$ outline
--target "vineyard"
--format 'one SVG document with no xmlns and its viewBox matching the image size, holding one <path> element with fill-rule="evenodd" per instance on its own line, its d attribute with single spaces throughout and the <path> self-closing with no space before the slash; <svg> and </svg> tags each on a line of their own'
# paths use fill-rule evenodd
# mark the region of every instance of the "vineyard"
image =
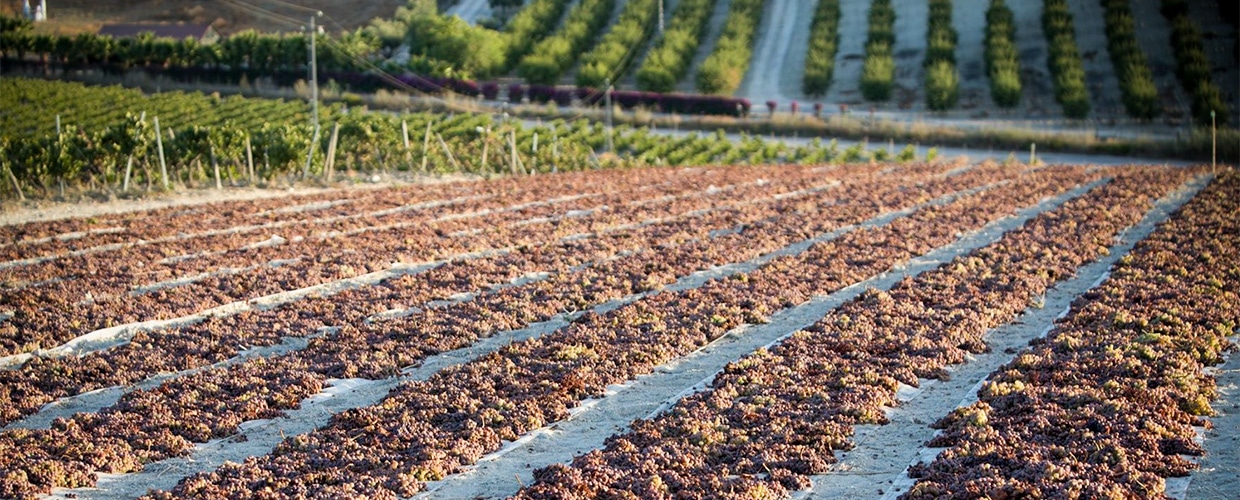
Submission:
<svg viewBox="0 0 1240 500">
<path fill-rule="evenodd" d="M 138 90 L 6 77 L 0 87 L 0 167 L 10 179 L 0 181 L 0 192 L 12 198 L 19 187 L 25 194 L 47 194 L 63 183 L 110 191 L 207 186 L 268 184 L 309 176 L 331 180 L 339 173 L 409 172 L 420 173 L 461 172 L 482 175 L 568 171 L 607 167 L 638 167 L 656 165 L 761 164 L 915 160 L 912 145 L 897 151 L 889 145 L 870 151 L 863 143 L 848 147 L 818 140 L 798 146 L 754 136 L 731 141 L 720 133 L 669 136 L 645 127 L 619 126 L 613 131 L 610 155 L 603 125 L 583 119 L 532 124 L 485 113 L 379 113 L 338 103 L 319 110 L 324 132 L 317 144 L 309 121 L 310 107 L 304 102 L 173 92 L 145 95 Z M 630 95 L 617 92 L 618 102 L 626 102 Z"/>
<path fill-rule="evenodd" d="M 1240 301 L 1240 176 L 1233 170 L 928 162 L 866 163 L 594 170 L 180 207 L 0 226 L 0 497 L 287 498 L 296 497 L 781 498 L 808 493 L 832 499 L 854 472 L 866 486 L 851 497 L 962 498 L 1039 495 L 1153 498 L 1210 465 L 1225 443 L 1199 437 L 1226 393 L 1210 370 L 1230 359 Z M 927 420 L 909 420 L 903 412 L 934 403 Z M 895 456 L 884 468 L 865 469 L 870 454 Z M 895 445 L 874 449 L 886 434 Z"/>
</svg>

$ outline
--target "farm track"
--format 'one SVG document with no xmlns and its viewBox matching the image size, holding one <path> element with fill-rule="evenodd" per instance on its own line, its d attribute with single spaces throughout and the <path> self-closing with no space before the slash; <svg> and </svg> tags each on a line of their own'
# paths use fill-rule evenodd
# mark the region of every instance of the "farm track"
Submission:
<svg viewBox="0 0 1240 500">
<path fill-rule="evenodd" d="M 296 490 L 328 495 L 339 487 L 319 483 L 318 467 L 331 467 L 347 450 L 339 449 L 337 433 L 352 435 L 344 447 L 365 446 L 375 461 L 349 468 L 350 488 L 362 495 L 410 494 L 418 489 L 418 478 L 442 476 L 498 447 L 500 439 L 513 439 L 548 422 L 559 421 L 582 398 L 686 353 L 748 319 L 755 320 L 779 309 L 778 304 L 796 304 L 806 299 L 804 287 L 821 283 L 823 276 L 802 271 L 815 269 L 849 276 L 836 278 L 850 283 L 853 272 L 839 270 L 841 264 L 862 257 L 860 267 L 879 266 L 875 259 L 891 264 L 886 259 L 871 255 L 872 245 L 858 244 L 872 236 L 868 230 L 845 233 L 849 251 L 840 251 L 835 241 L 816 244 L 802 254 L 774 259 L 755 271 L 712 282 L 696 290 L 655 295 L 601 315 L 588 315 L 549 335 L 510 345 L 494 354 L 440 372 L 426 381 L 402 385 L 378 405 L 337 415 L 327 428 L 285 442 L 270 456 L 240 467 L 226 466 L 214 475 L 187 479 L 177 491 L 184 493 L 216 494 L 235 488 L 240 477 L 267 477 L 272 485 L 296 484 Z M 1046 188 L 1044 177 L 1041 183 L 1027 180 L 962 197 L 941 209 L 972 213 L 957 220 L 966 226 L 984 223 L 991 209 Z M 934 218 L 941 210 L 932 206 L 895 220 L 883 229 L 888 238 L 897 234 L 916 241 L 920 232 L 951 240 L 952 227 L 928 228 L 918 213 Z M 739 294 L 772 304 L 737 304 L 739 289 L 777 287 L 782 292 Z M 403 423 L 399 436 L 364 423 L 382 421 Z M 484 426 L 459 426 L 474 419 L 468 414 L 483 411 Z M 494 398 L 507 402 L 496 408 L 483 402 Z M 565 352 L 579 353 L 565 359 Z M 453 401 L 431 401 L 447 397 Z"/>
<path fill-rule="evenodd" d="M 969 177 L 971 172 L 967 171 L 951 178 L 952 179 L 958 179 L 957 183 L 958 182 L 967 182 L 973 180 Z M 202 381 L 200 380 L 195 383 L 194 381 L 181 381 L 179 380 L 174 383 L 178 384 L 183 387 L 196 386 L 202 386 Z M 367 351 L 372 351 L 371 346 L 377 345 L 374 339 L 367 338 L 364 345 L 368 346 L 364 349 Z M 906 193 L 894 193 L 896 197 L 896 201 L 909 195 Z M 397 367 L 402 366 L 399 364 L 392 365 L 389 361 L 389 366 Z M 340 351 L 337 349 L 331 349 L 333 353 L 337 353 Z M 475 336 L 477 332 L 465 332 Z M 279 383 L 278 378 L 271 383 Z M 122 406 L 125 402 L 125 399 L 122 399 Z M 394 332 L 398 335 L 401 334 L 398 332 Z M 325 366 L 329 363 L 324 363 L 323 366 Z M 160 392 L 164 392 L 162 387 Z M 380 373 L 384 370 L 378 370 Z M 976 175 L 982 175 L 980 174 L 973 174 Z M 404 331 L 403 329 L 400 331 Z M 132 400 L 133 398 L 129 398 Z"/>
<path fill-rule="evenodd" d="M 871 291 L 833 312 L 806 331 L 799 332 L 769 351 L 762 351 L 729 366 L 712 383 L 708 390 L 685 399 L 664 415 L 634 423 L 634 430 L 608 439 L 605 450 L 576 458 L 571 467 L 557 466 L 534 474 L 539 482 L 523 494 L 530 498 L 554 497 L 583 487 L 605 496 L 627 491 L 640 496 L 654 494 L 700 495 L 733 492 L 726 497 L 744 498 L 763 490 L 783 497 L 788 490 L 810 486 L 806 474 L 823 473 L 836 459 L 832 450 L 850 450 L 852 425 L 887 422 L 883 407 L 894 405 L 898 384 L 918 385 L 919 377 L 943 378 L 945 365 L 964 362 L 968 351 L 985 350 L 980 334 L 1013 318 L 1039 291 L 1101 252 L 1097 246 L 1054 252 L 1038 249 L 1040 245 L 1060 246 L 1067 240 L 1106 241 L 1143 214 L 1151 199 L 1167 188 L 1149 186 L 1158 173 L 1146 171 L 1143 175 L 1121 175 L 1117 180 L 1036 219 L 996 243 L 913 279 L 907 279 L 888 292 Z M 973 301 L 969 289 L 983 292 L 987 297 Z M 1016 281 L 1007 281 L 1011 272 L 1020 270 Z M 1183 174 L 1173 173 L 1167 177 L 1183 179 Z"/>
<path fill-rule="evenodd" d="M 496 251 L 545 241 L 548 229 L 562 235 L 589 231 L 616 219 L 658 217 L 686 206 L 701 208 L 710 204 L 711 190 L 684 194 L 668 203 L 651 206 L 625 204 L 623 189 L 606 196 L 581 198 L 577 196 L 554 198 L 547 202 L 525 202 L 495 210 L 480 209 L 463 215 L 447 215 L 429 224 L 412 222 L 360 228 L 346 233 L 237 250 L 225 255 L 168 264 L 177 267 L 177 275 L 144 284 L 134 283 L 133 274 L 126 268 L 99 271 L 89 279 L 52 281 L 36 290 L 1 294 L 12 317 L 0 325 L 0 332 L 11 332 L 0 338 L 11 354 L 33 350 L 33 345 L 56 345 L 82 333 L 126 323 L 169 319 L 224 304 L 352 277 L 388 267 L 390 262 L 426 262 L 486 251 Z M 220 268 L 228 257 L 245 261 L 248 268 Z M 471 231 L 481 219 L 494 225 L 487 231 Z M 202 289 L 214 290 L 214 296 L 203 297 Z M 649 198 L 660 198 L 664 193 L 652 193 Z M 149 293 L 135 293 L 144 285 Z"/>
</svg>

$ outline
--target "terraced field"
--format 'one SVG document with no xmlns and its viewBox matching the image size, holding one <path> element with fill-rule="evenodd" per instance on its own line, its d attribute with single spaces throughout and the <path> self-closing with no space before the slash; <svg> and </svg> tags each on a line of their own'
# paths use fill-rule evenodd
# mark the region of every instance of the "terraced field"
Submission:
<svg viewBox="0 0 1240 500">
<path fill-rule="evenodd" d="M 934 163 L 603 170 L 204 205 L 0 227 L 0 489 L 2 498 L 335 498 L 482 497 L 569 498 L 993 497 L 1038 493 L 1141 497 L 1228 483 L 1225 442 L 1199 435 L 1232 392 L 1207 370 L 1230 359 L 1240 291 L 1240 174 L 1194 169 Z M 1190 483 L 1199 464 L 1213 479 Z"/>
</svg>

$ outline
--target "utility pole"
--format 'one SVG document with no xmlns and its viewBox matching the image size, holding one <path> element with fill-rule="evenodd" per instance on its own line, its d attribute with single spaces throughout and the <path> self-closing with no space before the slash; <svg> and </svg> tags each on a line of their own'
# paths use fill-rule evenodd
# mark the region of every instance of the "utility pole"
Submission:
<svg viewBox="0 0 1240 500">
<path fill-rule="evenodd" d="M 606 146 L 609 153 L 614 152 L 613 135 L 613 121 L 612 116 L 613 112 L 611 99 L 612 87 L 610 78 L 605 79 L 605 105 L 606 127 Z"/>
<path fill-rule="evenodd" d="M 1211 110 L 1210 114 L 1212 121 L 1212 173 L 1217 173 L 1217 131 L 1216 114 L 1214 110 Z"/>
<path fill-rule="evenodd" d="M 316 40 L 318 32 L 316 24 L 316 17 L 322 16 L 322 11 L 317 11 L 310 18 L 309 34 L 310 38 L 309 51 L 309 65 L 311 88 L 311 95 L 312 117 L 313 137 L 302 173 L 302 179 L 307 178 L 315 150 L 318 146 L 318 142 L 320 138 L 320 131 L 318 101 L 317 68 Z"/>
</svg>

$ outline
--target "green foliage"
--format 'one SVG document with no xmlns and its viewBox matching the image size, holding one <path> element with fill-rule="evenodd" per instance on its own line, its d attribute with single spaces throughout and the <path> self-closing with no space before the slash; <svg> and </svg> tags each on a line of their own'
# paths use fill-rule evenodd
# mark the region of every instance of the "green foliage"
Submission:
<svg viewBox="0 0 1240 500">
<path fill-rule="evenodd" d="M 926 104 L 929 109 L 937 111 L 947 110 L 954 106 L 958 100 L 959 86 L 954 54 L 958 35 L 951 25 L 952 9 L 951 0 L 930 0 L 927 39 L 927 50 L 923 64 L 926 68 L 925 77 Z"/>
<path fill-rule="evenodd" d="M 419 14 L 412 11 L 400 10 L 397 15 L 408 25 L 408 38 L 411 54 L 444 64 L 459 76 L 469 75 L 478 78 L 487 78 L 504 73 L 508 66 L 508 40 L 515 36 L 473 26 L 456 16 L 443 17 L 436 14 Z M 436 67 L 436 63 L 428 63 L 428 67 Z"/>
<path fill-rule="evenodd" d="M 1048 65 L 1052 76 L 1057 101 L 1061 104 L 1065 115 L 1070 118 L 1085 118 L 1090 111 L 1089 96 L 1085 83 L 1085 72 L 1075 39 L 1073 18 L 1066 0 L 1045 0 L 1042 20 L 1044 33 L 1049 43 Z"/>
<path fill-rule="evenodd" d="M 958 78 L 955 67 L 950 61 L 940 60 L 930 64 L 926 69 L 925 79 L 926 101 L 928 108 L 936 111 L 949 109 L 956 104 L 958 97 Z"/>
<path fill-rule="evenodd" d="M 895 40 L 894 22 L 896 13 L 889 0 L 874 0 L 870 6 L 868 40 L 866 46 L 866 55 L 863 65 L 860 86 L 863 97 L 870 101 L 885 101 L 890 99 L 894 85 L 895 63 L 892 51 Z"/>
<path fill-rule="evenodd" d="M 1018 54 L 1015 43 L 1015 28 L 1014 16 L 1003 0 L 991 0 L 987 13 L 987 28 L 985 40 L 985 56 L 987 72 L 990 78 L 991 96 L 996 105 L 1007 108 L 1016 107 L 1021 99 L 1022 87 Z"/>
<path fill-rule="evenodd" d="M 1172 23 L 1171 45 L 1175 52 L 1177 61 L 1176 74 L 1183 88 L 1192 95 L 1192 111 L 1193 121 L 1200 126 L 1210 126 L 1212 122 L 1211 111 L 1215 113 L 1214 119 L 1220 124 L 1227 124 L 1230 120 L 1230 111 L 1212 77 L 1212 66 L 1205 52 L 1200 33 L 1188 16 L 1186 0 L 1162 0 L 1162 11 Z"/>
<path fill-rule="evenodd" d="M 617 79 L 626 72 L 630 64 L 648 40 L 656 25 L 657 9 L 656 0 L 630 0 L 624 7 L 617 21 L 593 49 L 582 56 L 576 79 L 577 86 L 601 88 L 608 78 Z"/>
<path fill-rule="evenodd" d="M 676 83 L 685 76 L 707 27 L 707 22 L 714 9 L 716 0 L 680 0 L 662 36 L 648 54 L 635 76 L 641 90 L 660 92 L 668 92 L 674 90 Z"/>
<path fill-rule="evenodd" d="M 534 45 L 553 32 L 561 19 L 570 0 L 530 0 L 531 1 L 506 24 L 504 30 L 508 35 L 507 40 L 506 69 L 514 65 L 533 49 Z"/>
<path fill-rule="evenodd" d="M 894 82 L 895 63 L 889 46 L 884 43 L 867 47 L 868 54 L 863 65 L 860 86 L 862 94 L 867 101 L 885 101 L 891 98 Z"/>
<path fill-rule="evenodd" d="M 523 59 L 517 69 L 518 75 L 533 84 L 555 85 L 560 78 L 576 61 L 577 56 L 593 43 L 598 34 L 607 24 L 615 5 L 615 0 L 582 0 L 570 13 L 562 28 L 552 36 L 543 40 L 536 45 L 531 53 Z"/>
<path fill-rule="evenodd" d="M 809 46 L 807 50 L 805 73 L 803 81 L 803 92 L 808 95 L 819 96 L 824 95 L 833 81 L 834 63 L 838 51 L 839 39 L 839 22 L 841 14 L 839 0 L 819 0 L 811 26 Z"/>
<path fill-rule="evenodd" d="M 764 0 L 732 0 L 729 13 L 715 48 L 698 69 L 696 86 L 700 92 L 708 94 L 731 95 L 740 85 L 750 65 L 754 40 L 763 15 L 764 7 Z"/>
<path fill-rule="evenodd" d="M 1160 114 L 1159 97 L 1147 59 L 1139 44 L 1135 34 L 1135 24 L 1129 5 L 1129 0 L 1102 0 L 1102 4 L 1106 10 L 1105 18 L 1109 52 L 1122 93 L 1122 100 L 1129 116 L 1141 119 L 1152 119 Z"/>
</svg>

